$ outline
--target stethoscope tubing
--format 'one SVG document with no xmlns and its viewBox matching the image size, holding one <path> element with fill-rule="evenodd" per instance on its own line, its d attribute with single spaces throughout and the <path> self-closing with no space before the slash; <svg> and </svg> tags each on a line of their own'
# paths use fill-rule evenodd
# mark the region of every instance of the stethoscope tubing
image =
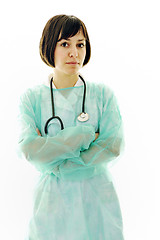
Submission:
<svg viewBox="0 0 160 240">
<path fill-rule="evenodd" d="M 82 76 L 80 74 L 79 76 L 82 81 L 83 81 L 84 85 L 84 92 L 83 96 L 82 109 L 82 113 L 85 113 L 85 105 L 86 91 L 86 84 Z"/>
<path fill-rule="evenodd" d="M 52 87 L 53 80 L 53 76 L 50 81 L 50 87 L 51 97 L 52 113 L 52 117 L 48 119 L 45 125 L 44 132 L 45 130 L 45 134 L 48 134 L 48 126 L 50 121 L 54 119 L 58 119 L 61 125 L 61 130 L 65 129 L 64 128 L 63 122 L 62 121 L 60 117 L 56 116 L 55 115 L 54 99 L 53 94 L 53 85 Z M 79 76 L 82 81 L 83 81 L 84 87 L 83 99 L 82 104 L 82 113 L 86 114 L 85 111 L 85 106 L 86 90 L 86 84 L 82 76 L 80 74 Z"/>
</svg>

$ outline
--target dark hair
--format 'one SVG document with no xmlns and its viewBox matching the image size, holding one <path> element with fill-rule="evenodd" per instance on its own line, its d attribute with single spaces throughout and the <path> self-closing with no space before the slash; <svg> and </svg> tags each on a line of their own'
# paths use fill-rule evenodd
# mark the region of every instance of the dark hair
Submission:
<svg viewBox="0 0 160 240">
<path fill-rule="evenodd" d="M 57 15 L 50 19 L 49 20 L 46 24 L 43 31 L 42 36 L 40 40 L 39 51 L 40 49 L 40 55 L 42 59 L 48 66 L 55 67 L 54 60 L 54 54 L 57 42 L 58 42 L 60 33 L 61 33 L 61 39 L 67 39 L 74 36 L 75 35 L 82 29 L 82 31 L 86 41 L 86 54 L 83 66 L 87 64 L 89 61 L 91 54 L 91 49 L 90 42 L 87 30 L 84 24 L 81 20 L 74 16 L 70 15 Z"/>
</svg>

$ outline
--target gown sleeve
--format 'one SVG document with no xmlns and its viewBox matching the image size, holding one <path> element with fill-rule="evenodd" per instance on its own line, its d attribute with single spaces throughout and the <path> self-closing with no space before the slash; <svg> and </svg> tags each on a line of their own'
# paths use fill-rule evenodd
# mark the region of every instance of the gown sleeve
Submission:
<svg viewBox="0 0 160 240">
<path fill-rule="evenodd" d="M 96 141 L 91 144 L 89 148 L 89 149 L 82 151 L 80 156 L 83 160 L 86 166 L 96 165 L 102 162 L 106 162 L 107 164 L 114 160 L 119 156 L 122 151 L 124 147 L 123 126 L 122 119 L 117 102 L 117 100 L 113 92 L 107 92 L 105 88 L 104 90 L 103 103 L 103 111 L 102 116 L 100 120 L 99 131 L 99 136 Z M 107 101 L 107 96 L 109 93 L 109 98 Z"/>
<path fill-rule="evenodd" d="M 69 159 L 63 163 L 60 167 L 60 176 L 65 179 L 69 178 L 69 176 L 73 175 L 73 180 L 77 176 L 85 178 L 90 175 L 90 177 L 96 175 L 110 164 L 116 161 L 122 151 L 124 147 L 123 128 L 122 118 L 119 109 L 116 98 L 113 92 L 109 89 L 104 86 L 103 88 L 103 92 L 102 96 L 103 100 L 103 109 L 101 118 L 99 124 L 99 136 L 96 141 L 92 142 L 89 148 L 81 152 L 79 157 L 73 159 Z M 72 172 L 75 171 L 76 175 Z"/>
<path fill-rule="evenodd" d="M 40 172 L 45 173 L 50 173 L 58 171 L 58 167 L 65 159 L 69 159 L 76 158 L 80 156 L 80 152 L 84 150 L 89 148 L 89 146 L 94 139 L 95 135 L 94 129 L 91 125 L 85 126 L 81 126 L 69 127 L 59 132 L 56 136 L 52 137 L 45 136 L 45 137 L 38 136 L 37 131 L 36 133 L 37 123 L 35 106 L 36 105 L 32 103 L 35 102 L 35 98 L 33 101 L 33 94 L 26 93 L 21 97 L 20 102 L 18 120 L 19 125 L 20 129 L 19 128 L 18 151 L 19 157 L 23 156 L 35 166 Z"/>
</svg>

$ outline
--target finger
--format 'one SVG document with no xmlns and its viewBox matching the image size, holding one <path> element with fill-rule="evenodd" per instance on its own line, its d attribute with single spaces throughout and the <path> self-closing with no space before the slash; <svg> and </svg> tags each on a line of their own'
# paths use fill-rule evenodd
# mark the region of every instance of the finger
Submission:
<svg viewBox="0 0 160 240">
<path fill-rule="evenodd" d="M 37 131 L 38 136 L 41 136 L 41 134 L 38 128 L 36 128 L 36 133 Z"/>
<path fill-rule="evenodd" d="M 100 133 L 95 133 L 95 140 L 94 141 L 98 138 L 99 134 Z"/>
<path fill-rule="evenodd" d="M 95 137 L 95 141 L 97 139 L 99 134 L 98 133 L 94 134 L 96 135 Z"/>
</svg>

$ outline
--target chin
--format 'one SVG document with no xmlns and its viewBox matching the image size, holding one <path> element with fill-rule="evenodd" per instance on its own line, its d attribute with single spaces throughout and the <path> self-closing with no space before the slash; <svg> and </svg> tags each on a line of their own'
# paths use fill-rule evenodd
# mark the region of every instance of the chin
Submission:
<svg viewBox="0 0 160 240">
<path fill-rule="evenodd" d="M 79 69 L 75 70 L 66 71 L 67 76 L 68 75 L 75 75 L 79 74 Z"/>
</svg>

